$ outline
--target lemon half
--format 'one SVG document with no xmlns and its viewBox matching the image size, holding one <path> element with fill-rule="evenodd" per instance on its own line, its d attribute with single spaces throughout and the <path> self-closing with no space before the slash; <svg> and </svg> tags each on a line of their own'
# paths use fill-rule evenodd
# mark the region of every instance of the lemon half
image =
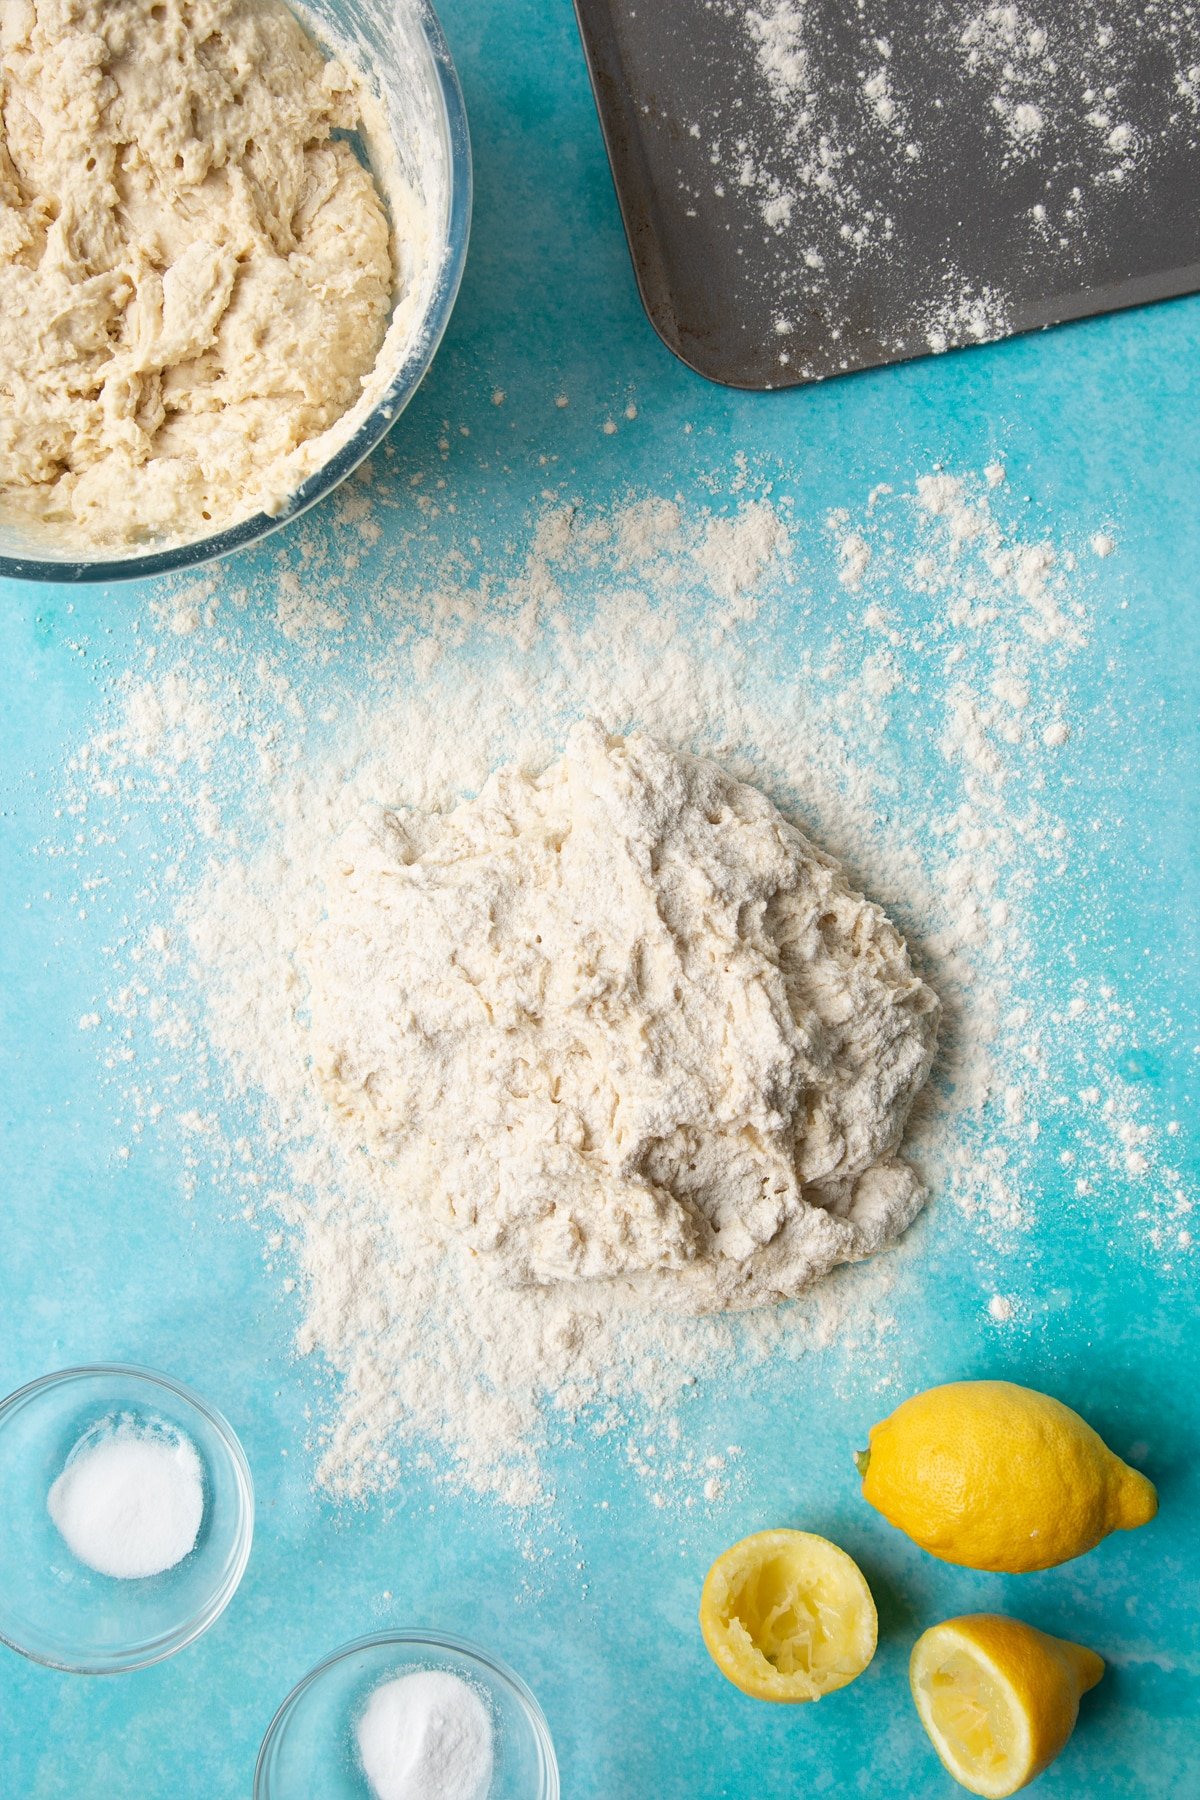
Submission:
<svg viewBox="0 0 1200 1800">
<path fill-rule="evenodd" d="M 877 1643 L 877 1611 L 866 1581 L 853 1559 L 827 1539 L 797 1530 L 779 1529 L 755 1533 L 726 1550 L 710 1568 L 701 1595 L 700 1622 L 705 1644 L 721 1672 L 743 1692 L 760 1699 L 781 1702 L 814 1701 L 854 1680 L 871 1662 Z"/>
<path fill-rule="evenodd" d="M 1014 1794 L 1041 1773 L 1066 1745 L 1076 1722 L 1080 1696 L 1100 1680 L 1105 1666 L 1099 1655 L 1079 1645 L 1047 1635 L 1024 1623 L 997 1615 L 977 1614 L 949 1620 L 926 1631 L 916 1643 L 910 1661 L 910 1685 L 921 1720 L 948 1772 L 972 1793 L 994 1800 Z"/>
</svg>

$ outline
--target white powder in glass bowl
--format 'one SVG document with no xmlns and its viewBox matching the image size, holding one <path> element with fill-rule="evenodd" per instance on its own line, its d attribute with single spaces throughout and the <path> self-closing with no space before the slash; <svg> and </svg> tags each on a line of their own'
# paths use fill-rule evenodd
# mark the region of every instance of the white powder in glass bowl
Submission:
<svg viewBox="0 0 1200 1800">
<path fill-rule="evenodd" d="M 375 1800 L 485 1800 L 491 1784 L 494 1755 L 492 1720 L 485 1702 L 469 1683 L 447 1670 L 417 1670 L 384 1683 L 374 1690 L 357 1728 L 358 1752 Z"/>
<path fill-rule="evenodd" d="M 197 1450 L 187 1438 L 170 1428 L 147 1429 L 126 1418 L 98 1422 L 75 1446 L 49 1492 L 47 1504 L 53 1522 L 76 1558 L 99 1573 L 119 1579 L 143 1579 L 166 1572 L 192 1553 L 200 1530 L 204 1510 L 203 1469 Z"/>
</svg>

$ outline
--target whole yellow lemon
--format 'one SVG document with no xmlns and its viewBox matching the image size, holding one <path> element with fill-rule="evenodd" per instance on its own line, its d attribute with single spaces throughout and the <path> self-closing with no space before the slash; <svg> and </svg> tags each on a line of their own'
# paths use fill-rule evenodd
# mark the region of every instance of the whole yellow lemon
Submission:
<svg viewBox="0 0 1200 1800">
<path fill-rule="evenodd" d="M 1045 1394 L 1003 1381 L 966 1381 L 935 1387 L 909 1399 L 869 1432 L 869 1449 L 856 1457 L 866 1499 L 912 1540 L 941 1560 L 981 1570 L 1016 1573 L 1049 1568 L 1085 1553 L 1113 1530 L 1135 1528 L 1151 1520 L 1158 1509 L 1154 1484 L 1115 1455 L 1077 1413 Z"/>
</svg>

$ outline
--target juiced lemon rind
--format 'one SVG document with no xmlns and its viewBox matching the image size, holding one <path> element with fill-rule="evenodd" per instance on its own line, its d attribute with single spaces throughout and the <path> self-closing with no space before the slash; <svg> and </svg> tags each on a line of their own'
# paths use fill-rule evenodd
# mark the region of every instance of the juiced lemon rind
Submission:
<svg viewBox="0 0 1200 1800">
<path fill-rule="evenodd" d="M 870 1662 L 877 1643 L 877 1614 L 868 1585 L 852 1558 L 825 1538 L 800 1531 L 783 1529 L 760 1532 L 738 1542 L 718 1558 L 708 1573 L 701 1596 L 700 1622 L 705 1644 L 721 1672 L 743 1692 L 756 1698 L 783 1703 L 814 1701 L 854 1680 Z"/>
</svg>

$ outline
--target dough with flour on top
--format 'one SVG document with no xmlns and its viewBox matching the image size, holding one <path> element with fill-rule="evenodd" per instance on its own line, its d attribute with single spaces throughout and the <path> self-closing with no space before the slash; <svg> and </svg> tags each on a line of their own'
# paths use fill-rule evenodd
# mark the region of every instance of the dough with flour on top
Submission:
<svg viewBox="0 0 1200 1800">
<path fill-rule="evenodd" d="M 192 539 L 282 502 L 323 459 L 316 442 L 359 398 L 383 341 L 395 287 L 387 217 L 372 177 L 334 130 L 359 124 L 360 98 L 348 68 L 324 56 L 281 0 L 3 0 L 0 23 L 0 507 L 26 522 L 65 529 L 94 546 Z"/>
<path fill-rule="evenodd" d="M 620 1282 L 635 1300 L 705 1312 L 790 1298 L 834 1266 L 876 1252 L 908 1226 L 924 1198 L 916 1174 L 895 1154 L 934 1053 L 940 1004 L 914 971 L 900 933 L 758 790 L 639 734 L 617 739 L 588 722 L 572 729 L 563 757 L 537 777 L 509 767 L 493 775 L 480 794 L 445 815 L 383 809 L 339 841 L 326 880 L 327 915 L 302 949 L 313 1070 L 346 1138 L 386 1166 L 391 1206 L 424 1209 L 437 1228 L 461 1238 L 502 1283 Z"/>
</svg>

